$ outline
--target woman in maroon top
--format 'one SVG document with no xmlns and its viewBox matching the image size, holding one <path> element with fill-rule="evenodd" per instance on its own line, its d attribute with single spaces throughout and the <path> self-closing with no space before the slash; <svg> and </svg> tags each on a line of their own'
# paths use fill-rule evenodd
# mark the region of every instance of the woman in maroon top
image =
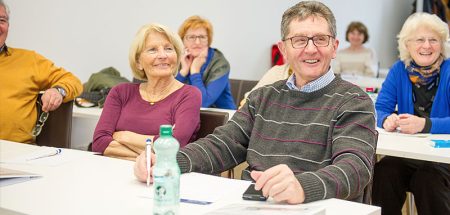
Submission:
<svg viewBox="0 0 450 215">
<path fill-rule="evenodd" d="M 109 93 L 104 106 L 102 114 L 95 130 L 93 144 L 93 151 L 102 153 L 107 156 L 133 160 L 144 150 L 146 139 L 157 139 L 160 125 L 169 124 L 174 126 L 174 137 L 180 142 L 181 148 L 194 139 L 200 125 L 201 92 L 195 87 L 183 84 L 175 79 L 183 48 L 181 39 L 170 31 L 164 26 L 157 24 L 150 24 L 142 27 L 138 32 L 131 46 L 129 56 L 130 66 L 135 78 L 148 81 L 143 83 L 124 83 L 113 88 Z"/>
</svg>

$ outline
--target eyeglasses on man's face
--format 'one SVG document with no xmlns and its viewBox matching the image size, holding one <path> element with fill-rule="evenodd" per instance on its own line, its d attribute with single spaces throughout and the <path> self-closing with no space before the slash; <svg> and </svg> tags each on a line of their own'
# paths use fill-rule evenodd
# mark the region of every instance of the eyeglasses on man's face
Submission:
<svg viewBox="0 0 450 215">
<path fill-rule="evenodd" d="M 207 35 L 186 35 L 185 38 L 188 42 L 195 42 L 198 38 L 200 42 L 204 43 L 208 41 L 208 39 Z"/>
<path fill-rule="evenodd" d="M 40 134 L 45 123 L 48 118 L 49 114 L 49 112 L 42 112 L 39 117 L 35 126 L 32 131 L 32 136 L 35 137 L 39 135 Z"/>
<path fill-rule="evenodd" d="M 312 37 L 302 36 L 295 36 L 288 38 L 287 38 L 282 41 L 290 40 L 293 48 L 297 49 L 304 48 L 308 45 L 309 41 L 312 40 L 313 44 L 317 47 L 324 47 L 328 46 L 331 39 L 335 37 L 328 35 L 317 35 Z"/>
</svg>

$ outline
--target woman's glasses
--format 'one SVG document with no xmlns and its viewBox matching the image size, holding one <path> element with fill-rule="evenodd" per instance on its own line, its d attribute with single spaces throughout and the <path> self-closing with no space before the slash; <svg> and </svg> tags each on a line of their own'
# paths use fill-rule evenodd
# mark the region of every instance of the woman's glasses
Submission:
<svg viewBox="0 0 450 215">
<path fill-rule="evenodd" d="M 420 45 L 426 44 L 427 40 L 430 45 L 435 45 L 440 44 L 440 40 L 435 38 L 430 38 L 418 37 L 420 38 L 411 39 L 410 41 L 414 43 L 414 44 L 419 46 Z"/>
<path fill-rule="evenodd" d="M 198 38 L 199 40 L 199 41 L 203 43 L 208 41 L 208 39 L 207 35 L 186 35 L 185 38 L 188 42 L 195 42 Z"/>
</svg>

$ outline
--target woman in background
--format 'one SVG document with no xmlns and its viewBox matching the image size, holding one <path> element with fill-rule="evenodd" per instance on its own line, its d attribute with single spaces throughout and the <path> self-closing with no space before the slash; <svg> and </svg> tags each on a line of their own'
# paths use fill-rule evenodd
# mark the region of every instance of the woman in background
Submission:
<svg viewBox="0 0 450 215">
<path fill-rule="evenodd" d="M 363 44 L 367 42 L 369 38 L 367 27 L 363 23 L 359 22 L 353 22 L 349 24 L 346 33 L 346 41 L 350 42 L 350 47 L 338 51 L 337 55 L 333 62 L 333 71 L 337 74 L 346 74 L 376 77 L 378 70 L 378 61 L 375 52 L 371 49 L 364 47 Z"/>
<path fill-rule="evenodd" d="M 185 53 L 182 57 L 181 62 L 181 68 L 176 78 L 179 81 L 195 86 L 201 91 L 202 97 L 202 107 L 211 107 L 227 109 L 236 109 L 235 103 L 232 96 L 229 82 L 230 66 L 223 54 L 217 49 L 211 47 L 213 32 L 212 26 L 209 21 L 198 16 L 191 16 L 183 23 L 179 29 L 179 35 L 182 39 L 186 49 Z"/>
<path fill-rule="evenodd" d="M 435 15 L 423 13 L 417 13 L 410 16 L 404 24 L 398 36 L 398 47 L 401 58 L 391 68 L 383 85 L 376 101 L 377 121 L 377 126 L 383 128 L 387 131 L 396 131 L 408 134 L 422 133 L 445 134 L 450 134 L 450 60 L 445 60 L 445 48 L 444 43 L 449 39 L 449 30 L 447 24 L 443 22 Z M 450 169 L 448 164 L 386 156 L 375 165 L 372 195 L 374 204 L 382 207 L 382 214 L 400 214 L 408 191 L 413 193 L 418 212 L 418 214 L 450 214 Z"/>
<path fill-rule="evenodd" d="M 129 62 L 135 78 L 148 81 L 143 83 L 125 83 L 112 88 L 108 95 L 100 118 L 94 133 L 93 151 L 100 152 L 107 156 L 133 160 L 144 150 L 147 138 L 153 141 L 158 137 L 160 125 L 169 124 L 174 126 L 173 135 L 180 143 L 181 148 L 194 139 L 200 125 L 200 116 L 201 94 L 197 88 L 183 84 L 175 79 L 175 74 L 177 73 L 183 51 L 183 45 L 179 37 L 164 26 L 157 24 L 150 24 L 142 27 L 135 37 L 130 49 Z"/>
</svg>

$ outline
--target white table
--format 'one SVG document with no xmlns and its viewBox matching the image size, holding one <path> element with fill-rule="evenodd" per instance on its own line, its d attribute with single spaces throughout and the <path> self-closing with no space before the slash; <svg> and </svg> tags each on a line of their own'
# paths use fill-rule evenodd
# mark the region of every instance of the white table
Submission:
<svg viewBox="0 0 450 215">
<path fill-rule="evenodd" d="M 134 214 L 151 214 L 153 201 L 147 194 L 151 193 L 151 188 L 147 188 L 144 183 L 140 183 L 134 178 L 132 170 L 133 162 L 100 156 L 84 151 L 65 149 L 62 154 L 44 159 L 51 159 L 46 163 L 13 164 L 4 162 L 10 159 L 38 149 L 37 146 L 22 144 L 0 140 L 0 167 L 8 168 L 40 174 L 41 178 L 6 186 L 0 187 L 0 207 L 10 210 L 28 214 L 44 215 L 63 214 Z M 181 175 L 181 189 L 188 187 L 201 190 L 209 186 L 197 181 L 214 179 L 223 180 L 232 184 L 232 189 L 216 186 L 206 191 L 223 193 L 212 205 L 199 205 L 184 203 L 180 204 L 180 214 L 203 214 L 234 203 L 243 204 L 255 204 L 255 202 L 245 201 L 240 198 L 249 182 L 221 178 L 195 173 Z M 319 206 L 326 208 L 326 214 L 359 214 L 380 214 L 380 208 L 373 206 L 336 199 L 329 199 L 302 205 L 286 206 L 291 207 Z M 272 201 L 257 204 L 274 205 Z M 58 165 L 47 165 L 53 163 Z M 273 214 L 282 214 L 282 212 Z"/>
<path fill-rule="evenodd" d="M 350 82 L 364 89 L 365 88 L 378 88 L 378 90 L 380 90 L 385 79 L 383 78 L 377 78 L 364 76 L 354 75 L 343 74 L 341 77 L 342 79 Z"/>
<path fill-rule="evenodd" d="M 386 133 L 383 129 L 377 128 L 379 134 L 376 153 L 380 155 L 384 155 L 407 158 L 430 161 L 445 163 L 450 163 L 450 148 L 433 148 L 430 144 L 431 139 L 439 139 L 448 140 L 450 139 L 450 135 L 446 135 L 430 134 L 424 137 L 423 134 L 415 135 L 410 135 L 391 133 Z"/>
<path fill-rule="evenodd" d="M 87 108 L 81 108 L 74 105 L 73 110 L 72 129 L 72 133 L 71 140 L 72 148 L 86 150 L 90 142 L 92 142 L 93 138 L 94 131 L 99 119 L 103 109 L 97 107 Z M 229 117 L 230 119 L 237 110 L 220 109 L 216 108 L 200 108 L 203 110 L 209 110 L 219 112 L 225 112 L 229 113 Z"/>
</svg>

